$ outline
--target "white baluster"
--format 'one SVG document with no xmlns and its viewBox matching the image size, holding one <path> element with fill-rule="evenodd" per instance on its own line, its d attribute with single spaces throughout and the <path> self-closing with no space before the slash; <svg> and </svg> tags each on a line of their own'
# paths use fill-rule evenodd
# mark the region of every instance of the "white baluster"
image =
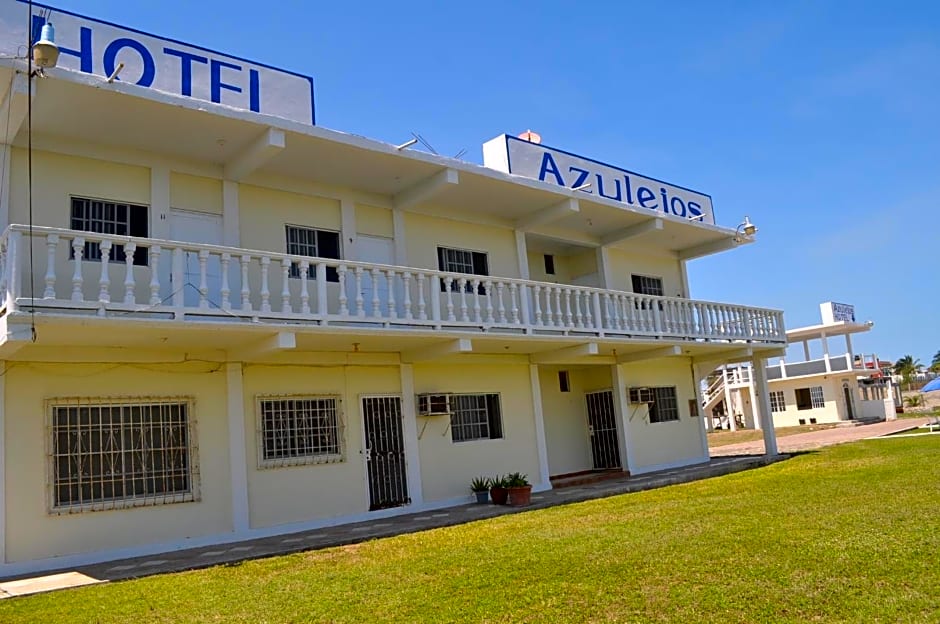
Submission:
<svg viewBox="0 0 940 624">
<path fill-rule="evenodd" d="M 565 313 L 565 328 L 572 326 L 571 294 L 571 288 L 565 288 L 564 291 Z"/>
<path fill-rule="evenodd" d="M 599 324 L 603 327 L 612 330 L 618 329 L 619 325 L 617 321 L 616 308 L 612 306 L 611 296 L 610 293 L 605 291 L 600 295 L 602 315 Z"/>
<path fill-rule="evenodd" d="M 74 271 L 73 270 L 72 285 L 73 285 L 71 299 L 73 301 L 83 301 L 84 297 L 82 291 L 83 282 L 82 267 L 82 259 L 84 251 L 84 246 L 85 242 L 83 238 L 79 237 L 74 239 L 72 243 Z"/>
<path fill-rule="evenodd" d="M 59 236 L 56 234 L 51 234 L 46 237 L 47 249 L 47 269 L 44 280 L 45 282 L 44 299 L 56 299 L 55 286 L 56 278 L 55 274 L 56 262 L 56 254 L 59 241 Z"/>
<path fill-rule="evenodd" d="M 533 293 L 535 320 L 535 324 L 538 326 L 542 326 L 543 323 L 542 318 L 542 312 L 540 300 L 542 289 L 541 285 L 537 284 L 534 287 Z"/>
<path fill-rule="evenodd" d="M 358 266 L 355 269 L 355 279 L 356 299 L 355 297 L 356 308 L 355 312 L 357 317 L 361 318 L 365 317 L 364 302 L 362 291 L 362 280 L 363 268 Z"/>
<path fill-rule="evenodd" d="M 518 325 L 520 321 L 519 315 L 518 298 L 518 285 L 514 282 L 510 282 L 509 288 L 510 292 L 510 300 L 511 306 L 510 311 L 511 315 L 510 320 L 513 325 Z"/>
<path fill-rule="evenodd" d="M 271 260 L 270 257 L 262 256 L 260 260 L 261 272 L 261 288 L 260 292 L 261 298 L 261 312 L 271 312 L 269 284 L 269 268 Z"/>
<path fill-rule="evenodd" d="M 486 280 L 484 284 L 486 303 L 486 322 L 490 324 L 494 323 L 495 319 L 494 315 L 493 296 L 493 284 L 492 280 Z"/>
<path fill-rule="evenodd" d="M 292 263 L 290 259 L 286 258 L 281 258 L 281 277 L 282 281 L 281 304 L 281 313 L 293 313 L 293 308 L 291 303 L 290 280 L 290 270 Z M 301 276 L 302 281 L 305 281 L 305 277 Z"/>
<path fill-rule="evenodd" d="M 100 269 L 99 290 L 98 303 L 110 303 L 110 278 L 109 273 L 110 253 L 112 246 L 112 241 L 108 240 L 104 240 L 99 244 L 100 254 Z"/>
<path fill-rule="evenodd" d="M 172 302 L 174 307 L 180 308 L 184 307 L 185 286 L 184 282 L 185 252 L 181 247 L 175 247 L 172 253 L 172 276 L 171 280 L 174 285 L 172 296 Z"/>
<path fill-rule="evenodd" d="M 466 299 L 466 290 L 467 279 L 462 277 L 457 279 L 457 283 L 459 291 L 460 299 L 461 320 L 465 322 L 469 321 L 468 307 Z"/>
<path fill-rule="evenodd" d="M 251 256 L 247 254 L 240 256 L 241 276 L 241 307 L 244 312 L 249 312 L 253 311 L 250 296 L 249 271 L 249 264 L 251 260 Z"/>
<path fill-rule="evenodd" d="M 381 304 L 378 287 L 379 287 L 379 278 L 381 275 L 381 271 L 377 268 L 374 267 L 371 271 L 372 290 L 371 311 L 372 318 L 381 318 L 383 316 L 380 305 Z"/>
<path fill-rule="evenodd" d="M 498 282 L 496 287 L 498 322 L 501 324 L 505 324 L 507 320 L 506 317 L 506 313 L 504 301 L 504 296 L 505 284 L 502 282 Z"/>
<path fill-rule="evenodd" d="M 134 270 L 134 257 L 136 250 L 136 242 L 128 242 L 125 246 L 125 270 L 124 291 L 125 289 L 124 300 L 124 304 L 133 304 L 136 302 L 135 289 L 136 288 Z"/>
<path fill-rule="evenodd" d="M 301 280 L 301 292 L 300 296 L 301 300 L 301 313 L 306 315 L 310 313 L 311 311 L 309 304 L 309 288 L 308 284 L 309 280 L 309 272 L 310 264 L 309 260 L 302 259 L 299 264 L 299 268 Z"/>
<path fill-rule="evenodd" d="M 406 271 L 403 276 L 403 296 L 404 318 L 408 320 L 413 319 L 411 291 L 412 274 Z"/>
<path fill-rule="evenodd" d="M 444 279 L 445 285 L 447 320 L 450 321 L 455 321 L 456 319 L 454 312 L 454 305 L 452 297 L 452 292 L 453 278 L 447 275 Z"/>
<path fill-rule="evenodd" d="M 582 313 L 582 298 L 583 292 L 579 290 L 575 290 L 573 293 L 574 298 L 575 314 L 575 323 L 578 328 L 584 328 L 584 321 Z"/>
<path fill-rule="evenodd" d="M 208 282 L 207 267 L 209 256 L 209 251 L 205 249 L 201 249 L 198 253 L 198 258 L 200 274 L 199 297 L 199 308 L 204 309 L 209 308 L 208 291 Z"/>
<path fill-rule="evenodd" d="M 150 258 L 150 263 L 151 279 L 149 284 L 150 294 L 149 304 L 152 306 L 159 305 L 161 301 L 159 292 L 160 288 L 159 277 L 159 262 L 161 254 L 161 246 L 150 246 L 149 252 Z"/>
<path fill-rule="evenodd" d="M 339 314 L 342 316 L 348 316 L 348 297 L 346 292 L 347 274 L 347 268 L 345 264 L 340 264 L 338 268 L 339 292 L 339 305 L 340 303 Z"/>
<path fill-rule="evenodd" d="M 325 262 L 321 261 L 316 264 L 317 311 L 321 319 L 321 324 L 326 324 L 326 318 L 328 314 L 327 276 L 328 268 Z"/>
<path fill-rule="evenodd" d="M 554 293 L 555 315 L 555 327 L 564 327 L 562 304 L 562 288 L 557 286 L 553 288 Z"/>
<path fill-rule="evenodd" d="M 423 273 L 419 273 L 417 278 L 418 298 L 418 318 L 421 320 L 427 320 L 425 291 L 427 276 Z"/>
<path fill-rule="evenodd" d="M 477 278 L 471 280 L 473 304 L 473 309 L 474 313 L 473 317 L 473 321 L 478 323 L 482 321 L 481 314 L 481 310 L 479 290 L 481 280 Z"/>
<path fill-rule="evenodd" d="M 221 302 L 221 306 L 223 310 L 230 310 L 232 306 L 231 307 L 230 295 L 231 293 L 229 281 L 229 267 L 231 259 L 231 255 L 226 252 L 221 254 L 221 258 L 220 262 L 221 268 L 221 284 L 220 288 Z"/>
<path fill-rule="evenodd" d="M 387 281 L 388 291 L 388 300 L 387 304 L 388 312 L 388 317 L 393 319 L 397 318 L 397 311 L 396 302 L 394 294 L 394 286 L 395 272 L 391 268 L 385 271 L 385 277 Z"/>
</svg>

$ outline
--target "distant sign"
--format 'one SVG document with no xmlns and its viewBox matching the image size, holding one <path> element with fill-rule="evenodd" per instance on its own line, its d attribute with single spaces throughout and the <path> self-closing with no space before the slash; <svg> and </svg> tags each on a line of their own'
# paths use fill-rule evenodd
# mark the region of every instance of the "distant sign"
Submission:
<svg viewBox="0 0 940 624">
<path fill-rule="evenodd" d="M 828 324 L 836 322 L 856 322 L 854 305 L 832 302 L 825 302 L 820 305 L 821 315 L 823 324 Z"/>
<path fill-rule="evenodd" d="M 50 9 L 60 55 L 57 68 L 108 77 L 121 63 L 125 64 L 117 80 L 168 93 L 278 117 L 306 124 L 315 124 L 312 78 L 215 52 L 207 49 L 90 18 L 33 2 L 33 14 L 29 20 L 27 2 L 4 0 L 0 5 L 0 54 L 24 58 L 27 47 L 27 23 L 31 24 L 34 41 L 46 20 L 39 13 Z"/>
<path fill-rule="evenodd" d="M 557 149 L 506 135 L 502 135 L 484 144 L 484 166 L 584 192 L 639 208 L 644 208 L 665 214 L 712 224 L 715 223 L 711 197 L 701 193 Z"/>
</svg>

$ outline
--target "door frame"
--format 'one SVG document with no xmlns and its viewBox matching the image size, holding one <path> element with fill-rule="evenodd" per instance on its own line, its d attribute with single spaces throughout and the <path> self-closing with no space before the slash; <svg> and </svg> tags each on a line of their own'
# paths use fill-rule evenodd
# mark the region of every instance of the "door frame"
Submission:
<svg viewBox="0 0 940 624">
<path fill-rule="evenodd" d="M 583 391 L 584 396 L 585 422 L 587 429 L 588 442 L 589 442 L 591 470 L 612 470 L 616 468 L 624 470 L 624 460 L 621 456 L 620 441 L 620 432 L 616 406 L 616 400 L 613 395 L 616 390 L 612 387 L 590 390 Z M 614 448 L 616 452 L 619 466 L 612 468 L 595 468 L 596 463 L 594 455 L 594 448 L 589 404 L 587 400 L 588 395 L 604 393 L 606 392 L 611 393 L 612 404 L 611 405 L 614 429 Z"/>
<path fill-rule="evenodd" d="M 363 393 L 358 395 L 358 403 L 360 430 L 360 443 L 363 471 L 364 497 L 366 513 L 373 513 L 408 507 L 412 505 L 414 500 L 411 494 L 408 479 L 410 467 L 408 448 L 406 443 L 404 422 L 405 416 L 403 393 Z M 368 457 L 366 456 L 367 440 L 365 420 L 364 400 L 372 398 L 397 398 L 400 403 L 400 413 L 402 421 L 401 431 L 404 460 L 404 486 L 409 490 L 406 502 L 398 507 L 374 510 L 369 509 L 372 506 L 369 472 Z"/>
</svg>

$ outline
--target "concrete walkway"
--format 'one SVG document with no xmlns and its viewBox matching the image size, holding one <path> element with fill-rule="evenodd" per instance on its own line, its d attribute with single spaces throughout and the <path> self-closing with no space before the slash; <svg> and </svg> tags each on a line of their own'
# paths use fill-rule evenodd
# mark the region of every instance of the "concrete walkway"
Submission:
<svg viewBox="0 0 940 624">
<path fill-rule="evenodd" d="M 777 438 L 778 451 L 782 453 L 791 453 L 816 449 L 827 446 L 887 435 L 919 427 L 926 424 L 926 418 L 917 418 L 913 419 L 902 419 L 852 427 L 838 427 Z M 714 457 L 762 454 L 764 450 L 763 440 L 754 441 L 720 446 L 710 448 L 710 454 Z"/>
</svg>

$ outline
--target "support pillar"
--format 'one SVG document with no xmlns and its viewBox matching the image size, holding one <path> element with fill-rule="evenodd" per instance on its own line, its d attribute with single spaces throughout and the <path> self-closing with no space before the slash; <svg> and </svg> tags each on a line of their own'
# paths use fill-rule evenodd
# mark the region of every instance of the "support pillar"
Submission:
<svg viewBox="0 0 940 624">
<path fill-rule="evenodd" d="M 229 452 L 231 487 L 232 522 L 233 532 L 237 534 L 249 532 L 250 527 L 250 513 L 248 487 L 248 463 L 246 447 L 246 422 L 242 364 L 238 362 L 230 362 L 225 365 L 227 397 L 226 406 L 228 416 Z"/>
<path fill-rule="evenodd" d="M 766 369 L 766 359 L 761 357 L 755 357 L 752 361 L 753 378 L 755 387 L 755 395 L 752 402 L 756 414 L 761 421 L 766 456 L 771 457 L 778 455 L 777 444 L 770 403 Z"/>
<path fill-rule="evenodd" d="M 615 415 L 617 423 L 618 446 L 621 459 L 621 464 L 623 468 L 633 474 L 635 470 L 631 436 L 629 431 L 630 417 L 629 404 L 627 398 L 625 377 L 620 365 L 615 364 L 611 366 L 612 391 Z"/>
<path fill-rule="evenodd" d="M 534 413 L 537 453 L 539 465 L 539 479 L 545 490 L 551 488 L 549 466 L 548 462 L 541 389 L 540 385 L 539 368 L 537 364 L 530 364 L 529 367 L 531 389 Z"/>
<path fill-rule="evenodd" d="M 412 505 L 421 505 L 423 501 L 423 486 L 422 482 L 418 439 L 413 364 L 400 364 L 400 382 L 402 398 L 403 435 L 406 458 L 406 470 L 408 490 Z"/>
<path fill-rule="evenodd" d="M 826 372 L 831 372 L 830 357 L 828 343 L 828 339 L 825 333 L 821 333 L 821 339 L 823 350 L 823 356 L 825 367 Z"/>
<path fill-rule="evenodd" d="M 733 407 L 731 399 L 731 390 L 729 386 L 730 379 L 726 368 L 722 368 L 724 394 L 725 411 L 728 418 L 730 429 L 732 431 L 736 431 L 737 429 L 735 418 L 734 419 Z"/>
<path fill-rule="evenodd" d="M 692 364 L 691 366 L 693 389 L 699 412 L 700 420 L 700 433 L 703 457 L 710 456 L 707 436 L 707 432 L 710 428 L 709 424 L 711 419 L 706 417 L 704 406 L 704 399 L 701 386 L 701 381 L 702 377 L 698 366 Z"/>
</svg>

